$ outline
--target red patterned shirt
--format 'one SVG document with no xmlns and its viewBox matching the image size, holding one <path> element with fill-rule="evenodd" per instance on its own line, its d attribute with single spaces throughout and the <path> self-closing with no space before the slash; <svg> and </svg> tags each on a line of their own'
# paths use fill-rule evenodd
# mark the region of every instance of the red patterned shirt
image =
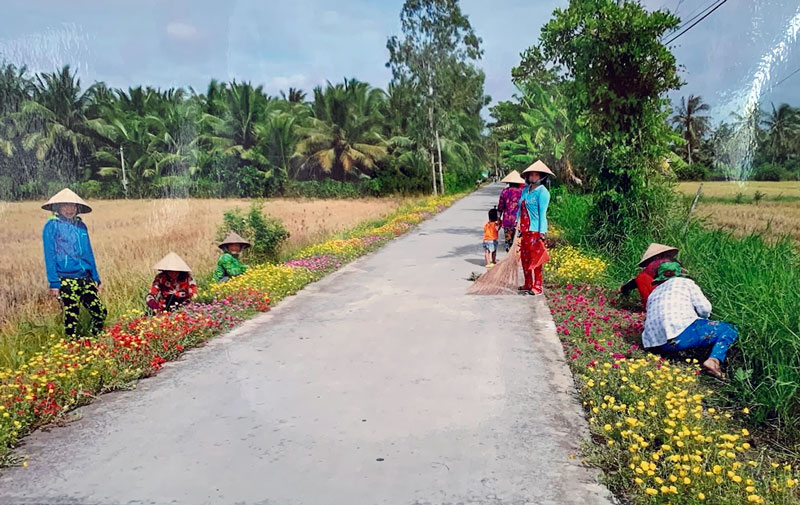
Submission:
<svg viewBox="0 0 800 505">
<path fill-rule="evenodd" d="M 153 310 L 158 311 L 170 311 L 190 300 L 197 293 L 197 284 L 189 273 L 181 272 L 160 272 L 155 278 L 146 299 L 147 306 Z"/>
</svg>

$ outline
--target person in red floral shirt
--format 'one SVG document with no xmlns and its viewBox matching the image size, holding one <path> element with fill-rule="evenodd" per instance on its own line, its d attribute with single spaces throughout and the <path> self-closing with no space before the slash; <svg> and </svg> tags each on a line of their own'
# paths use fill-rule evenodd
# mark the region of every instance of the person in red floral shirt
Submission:
<svg viewBox="0 0 800 505">
<path fill-rule="evenodd" d="M 157 263 L 153 268 L 159 271 L 154 280 L 146 299 L 146 304 L 151 311 L 156 312 L 171 311 L 188 302 L 197 292 L 197 285 L 191 275 L 191 270 L 188 266 L 177 254 L 171 252 Z"/>
</svg>

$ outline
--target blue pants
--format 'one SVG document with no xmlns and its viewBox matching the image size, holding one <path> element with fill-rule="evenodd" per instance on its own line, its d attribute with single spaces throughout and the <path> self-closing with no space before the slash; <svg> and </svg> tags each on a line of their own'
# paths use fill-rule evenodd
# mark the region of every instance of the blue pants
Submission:
<svg viewBox="0 0 800 505">
<path fill-rule="evenodd" d="M 669 353 L 704 347 L 713 347 L 709 358 L 715 358 L 723 362 L 730 347 L 738 337 L 738 330 L 729 323 L 704 319 L 698 319 L 679 335 L 665 344 L 656 348 L 657 352 Z"/>
</svg>

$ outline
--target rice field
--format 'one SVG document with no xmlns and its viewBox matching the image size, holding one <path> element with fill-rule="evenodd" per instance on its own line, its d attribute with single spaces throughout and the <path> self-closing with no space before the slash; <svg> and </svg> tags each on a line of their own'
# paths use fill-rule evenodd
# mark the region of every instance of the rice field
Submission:
<svg viewBox="0 0 800 505">
<path fill-rule="evenodd" d="M 703 203 L 698 206 L 697 215 L 713 228 L 721 228 L 731 231 L 739 237 L 755 233 L 759 233 L 769 239 L 775 239 L 789 235 L 800 242 L 800 202 L 763 201 L 757 205 L 753 203 L 744 204 L 722 203 Z"/>
<path fill-rule="evenodd" d="M 104 289 L 103 297 L 109 307 L 111 319 L 119 315 L 114 312 L 141 302 L 154 274 L 151 266 L 171 250 L 177 253 L 190 265 L 198 278 L 209 274 L 217 260 L 219 252 L 214 241 L 215 233 L 225 211 L 234 208 L 246 209 L 251 204 L 251 200 L 197 199 L 111 200 L 89 202 L 95 211 L 82 217 L 89 230 Z M 41 238 L 41 230 L 50 214 L 40 208 L 42 202 L 2 203 L 0 207 L 0 242 L 0 275 L 5 280 L 0 286 L 0 338 L 29 333 L 33 337 L 52 325 L 59 308 L 57 301 L 48 297 Z M 263 203 L 263 210 L 282 221 L 292 235 L 285 246 L 286 251 L 296 250 L 365 220 L 381 217 L 402 204 L 402 199 L 313 200 L 271 199 Z"/>
<path fill-rule="evenodd" d="M 703 182 L 703 196 L 707 198 L 735 199 L 741 192 L 743 199 L 751 200 L 756 192 L 760 192 L 767 199 L 775 198 L 800 199 L 800 181 L 768 182 L 749 181 L 741 182 L 736 181 L 728 182 Z M 681 193 L 692 196 L 696 193 L 700 182 L 681 182 L 678 187 Z"/>
</svg>

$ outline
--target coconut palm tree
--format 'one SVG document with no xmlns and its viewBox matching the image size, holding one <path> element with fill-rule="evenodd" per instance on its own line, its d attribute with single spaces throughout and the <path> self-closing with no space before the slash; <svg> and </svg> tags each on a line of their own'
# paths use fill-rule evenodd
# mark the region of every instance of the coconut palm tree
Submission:
<svg viewBox="0 0 800 505">
<path fill-rule="evenodd" d="M 307 95 L 304 91 L 296 88 L 290 87 L 287 93 L 280 91 L 282 99 L 291 103 L 303 103 Z"/>
<path fill-rule="evenodd" d="M 382 90 L 371 88 L 368 84 L 352 79 L 336 85 L 330 83 L 324 88 L 318 87 L 314 89 L 313 116 L 310 120 L 310 126 L 298 129 L 303 139 L 297 144 L 296 154 L 300 160 L 297 175 L 308 178 L 327 176 L 343 181 L 349 176 L 372 175 L 378 161 L 387 155 L 386 143 L 379 133 L 383 118 L 380 109 L 385 99 L 385 94 Z"/>
<path fill-rule="evenodd" d="M 34 79 L 32 99 L 22 102 L 19 112 L 11 115 L 17 131 L 23 135 L 22 145 L 25 150 L 35 152 L 37 158 L 40 162 L 48 159 L 55 164 L 59 177 L 66 175 L 73 179 L 77 179 L 81 163 L 95 150 L 95 140 L 101 138 L 107 131 L 107 126 L 104 120 L 87 115 L 94 88 L 81 92 L 80 81 L 70 70 L 68 65 L 57 72 L 40 74 Z M 65 174 L 65 167 L 70 170 Z"/>
<path fill-rule="evenodd" d="M 710 110 L 710 106 L 702 101 L 700 96 L 689 95 L 688 99 L 682 96 L 680 107 L 677 112 L 671 119 L 672 123 L 676 125 L 682 136 L 686 142 L 687 154 L 686 160 L 690 165 L 693 161 L 693 153 L 700 145 L 702 140 L 709 130 L 710 124 L 710 117 L 701 113 Z"/>
<path fill-rule="evenodd" d="M 800 133 L 800 111 L 788 104 L 784 103 L 776 109 L 773 103 L 771 113 L 764 112 L 761 123 L 766 129 L 766 146 L 771 155 L 773 162 L 786 160 L 792 148 L 796 146 L 798 133 Z"/>
</svg>

